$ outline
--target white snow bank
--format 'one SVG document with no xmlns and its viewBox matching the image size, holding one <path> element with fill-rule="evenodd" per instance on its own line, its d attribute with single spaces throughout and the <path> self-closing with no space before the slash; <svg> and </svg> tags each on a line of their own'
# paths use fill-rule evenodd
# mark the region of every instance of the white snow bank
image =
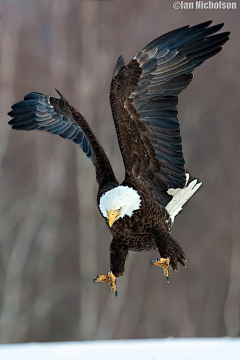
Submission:
<svg viewBox="0 0 240 360">
<path fill-rule="evenodd" d="M 170 338 L 160 340 L 156 339 L 148 340 L 125 340 L 103 341 L 70 342 L 56 343 L 34 343 L 6 345 L 0 345 L 0 360 L 94 360 L 162 360 L 166 359 L 189 360 L 240 360 L 240 339 L 225 338 L 177 339 Z"/>
</svg>

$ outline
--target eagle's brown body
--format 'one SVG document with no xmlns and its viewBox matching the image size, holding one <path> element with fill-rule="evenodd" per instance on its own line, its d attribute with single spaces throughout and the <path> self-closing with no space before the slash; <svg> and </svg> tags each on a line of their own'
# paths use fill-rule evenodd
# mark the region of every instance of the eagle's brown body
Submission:
<svg viewBox="0 0 240 360">
<path fill-rule="evenodd" d="M 120 276 L 124 273 L 125 261 L 129 250 L 130 251 L 146 251 L 158 249 L 160 253 L 161 257 L 170 257 L 170 263 L 175 271 L 177 268 L 177 262 L 180 262 L 185 267 L 185 255 L 180 245 L 172 237 L 170 233 L 171 225 L 171 219 L 166 209 L 155 201 L 143 190 L 135 183 L 134 179 L 129 179 L 124 181 L 121 185 L 131 187 L 137 189 L 142 201 L 140 209 L 135 211 L 131 218 L 127 216 L 116 221 L 110 229 L 107 219 L 105 221 L 112 234 L 113 238 L 110 247 L 110 267 L 115 276 Z M 114 187 L 110 185 L 103 190 L 98 192 L 98 201 L 105 192 L 110 190 Z M 142 221 L 143 217 L 146 221 Z"/>
<path fill-rule="evenodd" d="M 113 237 L 110 248 L 110 265 L 113 275 L 117 277 L 123 274 L 126 258 L 129 250 L 139 251 L 157 249 L 162 257 L 170 259 L 170 263 L 173 269 L 177 269 L 177 263 L 185 264 L 185 256 L 181 247 L 172 237 L 170 233 L 172 221 L 187 199 L 181 202 L 178 209 L 173 209 L 171 214 L 168 207 L 174 197 L 174 191 L 185 189 L 187 182 L 185 163 L 182 150 L 182 141 L 177 106 L 179 93 L 189 85 L 193 78 L 192 71 L 207 59 L 217 54 L 228 39 L 229 32 L 216 34 L 224 24 L 210 26 L 210 21 L 191 27 L 186 26 L 170 32 L 158 38 L 136 54 L 132 61 L 125 65 L 122 56 L 118 59 L 112 79 L 110 93 L 110 102 L 114 121 L 125 168 L 125 179 L 122 184 L 136 191 L 141 200 L 141 206 L 130 216 L 119 217 L 110 228 Z M 71 140 L 80 145 L 87 156 L 92 160 L 96 170 L 96 178 L 99 185 L 97 200 L 98 206 L 102 197 L 111 190 L 119 186 L 108 158 L 83 116 L 72 107 L 59 92 L 60 99 L 37 93 L 30 93 L 20 102 L 12 106 L 12 110 L 9 114 L 12 118 L 10 123 L 14 129 L 23 130 L 45 130 Z M 107 224 L 108 220 L 104 217 Z"/>
</svg>

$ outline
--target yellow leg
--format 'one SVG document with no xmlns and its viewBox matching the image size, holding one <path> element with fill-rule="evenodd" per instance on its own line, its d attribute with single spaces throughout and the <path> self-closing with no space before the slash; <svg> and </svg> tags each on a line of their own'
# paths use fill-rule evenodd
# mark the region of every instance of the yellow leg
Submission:
<svg viewBox="0 0 240 360">
<path fill-rule="evenodd" d="M 166 276 L 167 282 L 168 283 L 170 282 L 169 277 L 169 270 L 168 272 L 170 262 L 170 258 L 169 257 L 167 258 L 162 258 L 155 260 L 151 260 L 151 264 L 152 266 L 154 265 L 158 267 L 161 267 L 163 270 L 165 278 Z"/>
<path fill-rule="evenodd" d="M 116 278 L 112 272 L 108 272 L 108 274 L 107 275 L 103 274 L 96 277 L 93 281 L 95 283 L 103 282 L 107 283 L 110 287 L 111 291 L 115 292 L 115 297 L 117 297 L 117 296 Z"/>
</svg>

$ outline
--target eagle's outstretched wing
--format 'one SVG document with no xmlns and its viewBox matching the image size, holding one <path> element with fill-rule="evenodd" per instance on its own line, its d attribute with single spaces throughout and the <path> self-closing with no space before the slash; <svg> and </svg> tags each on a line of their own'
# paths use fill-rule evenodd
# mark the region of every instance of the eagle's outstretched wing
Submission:
<svg viewBox="0 0 240 360">
<path fill-rule="evenodd" d="M 186 174 L 185 163 L 182 150 L 182 141 L 177 106 L 179 93 L 188 86 L 193 77 L 192 71 L 207 59 L 217 54 L 228 39 L 229 32 L 213 35 L 222 28 L 223 24 L 210 27 L 211 21 L 209 21 L 192 27 L 186 26 L 163 35 L 152 42 L 141 51 L 137 53 L 129 64 L 124 66 L 123 57 L 119 58 L 115 68 L 111 86 L 110 100 L 119 142 L 126 171 L 126 178 L 133 176 L 151 191 L 154 198 L 162 204 L 166 204 L 171 198 L 166 192 L 168 188 L 184 188 L 186 181 Z"/>
<path fill-rule="evenodd" d="M 96 169 L 96 176 L 99 183 L 105 180 L 113 182 L 117 182 L 114 175 L 112 168 L 106 155 L 88 124 L 81 114 L 74 109 L 61 94 L 57 91 L 61 98 L 57 99 L 51 96 L 46 95 L 34 92 L 30 93 L 24 97 L 24 100 L 13 105 L 12 110 L 8 115 L 12 117 L 12 118 L 9 122 L 13 129 L 20 130 L 35 130 L 33 129 L 43 130 L 58 135 L 63 138 L 72 140 L 81 147 L 84 152 L 92 161 Z"/>
</svg>

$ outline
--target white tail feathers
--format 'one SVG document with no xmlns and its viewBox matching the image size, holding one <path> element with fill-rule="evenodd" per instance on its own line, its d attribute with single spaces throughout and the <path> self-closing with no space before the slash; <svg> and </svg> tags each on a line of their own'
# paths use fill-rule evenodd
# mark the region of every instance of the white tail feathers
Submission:
<svg viewBox="0 0 240 360">
<path fill-rule="evenodd" d="M 199 188 L 202 184 L 202 182 L 198 183 L 197 184 L 197 179 L 196 179 L 189 184 L 188 183 L 189 178 L 189 174 L 186 174 L 186 183 L 184 188 L 183 189 L 179 188 L 175 189 L 168 189 L 168 194 L 173 196 L 172 200 L 167 204 L 166 209 L 171 217 L 172 225 L 173 223 L 176 215 L 181 211 L 183 206 L 193 195 Z"/>
</svg>

